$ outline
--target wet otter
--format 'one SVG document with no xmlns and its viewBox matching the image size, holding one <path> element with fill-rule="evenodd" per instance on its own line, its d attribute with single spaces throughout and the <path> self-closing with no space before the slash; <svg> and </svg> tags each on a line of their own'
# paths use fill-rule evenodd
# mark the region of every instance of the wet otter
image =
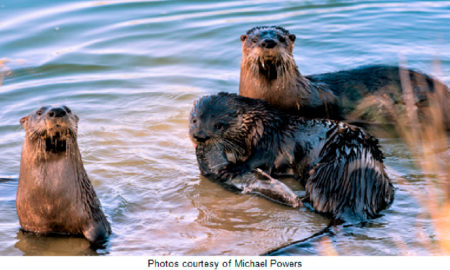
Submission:
<svg viewBox="0 0 450 270">
<path fill-rule="evenodd" d="M 438 91 L 445 97 L 441 99 L 443 108 L 449 108 L 450 95 L 448 87 L 443 83 L 424 74 L 411 70 L 397 67 L 381 65 L 367 66 L 355 69 L 336 72 L 304 76 L 300 73 L 293 57 L 293 50 L 296 36 L 280 26 L 259 26 L 251 29 L 245 34 L 241 36 L 242 46 L 242 55 L 239 94 L 246 97 L 262 99 L 281 109 L 285 110 L 311 118 L 325 118 L 365 123 L 382 123 L 392 121 L 392 116 L 387 113 L 372 96 L 389 98 L 389 103 L 399 105 L 403 103 L 401 75 L 405 75 L 405 80 L 409 80 L 416 104 L 420 111 L 428 105 L 428 94 Z M 444 109 L 444 119 L 450 128 L 450 113 Z"/>
<path fill-rule="evenodd" d="M 45 106 L 20 119 L 20 122 L 26 133 L 22 151 L 16 206 L 20 224 L 23 230 L 38 233 L 48 234 L 53 233 L 60 234 L 83 235 L 92 243 L 101 245 L 111 233 L 110 225 L 101 209 L 100 203 L 84 168 L 77 142 L 77 131 L 78 117 L 66 106 L 57 107 Z"/>
<path fill-rule="evenodd" d="M 394 188 L 384 170 L 383 155 L 379 148 L 378 141 L 360 128 L 331 120 L 310 120 L 294 115 L 284 113 L 261 100 L 248 98 L 231 94 L 221 93 L 217 95 L 202 97 L 195 103 L 190 116 L 190 128 L 189 132 L 191 139 L 196 146 L 196 154 L 201 174 L 224 185 L 241 191 L 259 193 L 271 199 L 296 207 L 305 203 L 317 211 L 338 220 L 364 220 L 377 217 L 380 211 L 389 207 L 394 197 Z M 300 201 L 293 191 L 269 175 L 275 176 L 291 174 L 305 186 L 306 195 Z"/>
</svg>

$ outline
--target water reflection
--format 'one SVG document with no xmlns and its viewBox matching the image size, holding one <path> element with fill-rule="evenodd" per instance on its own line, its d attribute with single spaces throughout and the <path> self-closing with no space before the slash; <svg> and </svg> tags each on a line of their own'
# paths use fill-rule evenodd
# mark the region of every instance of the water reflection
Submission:
<svg viewBox="0 0 450 270">
<path fill-rule="evenodd" d="M 90 246 L 90 243 L 85 239 L 81 237 L 53 236 L 42 236 L 20 230 L 19 231 L 16 236 L 17 241 L 14 246 L 16 248 L 23 252 L 23 255 L 55 256 L 62 256 L 95 255 L 106 254 L 103 252 L 98 252 Z"/>
</svg>

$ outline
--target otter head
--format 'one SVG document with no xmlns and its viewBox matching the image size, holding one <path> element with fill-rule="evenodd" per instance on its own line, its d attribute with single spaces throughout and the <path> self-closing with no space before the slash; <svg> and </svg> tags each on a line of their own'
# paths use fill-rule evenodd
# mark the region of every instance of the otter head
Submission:
<svg viewBox="0 0 450 270">
<path fill-rule="evenodd" d="M 207 144 L 214 144 L 224 150 L 229 160 L 234 162 L 241 161 L 245 161 L 250 155 L 263 133 L 264 129 L 263 121 L 268 120 L 270 121 L 268 115 L 263 112 L 265 108 L 259 100 L 251 99 L 233 94 L 221 93 L 217 95 L 203 97 L 196 101 L 190 115 L 190 124 L 189 135 L 194 145 L 199 146 L 203 146 Z"/>
<path fill-rule="evenodd" d="M 221 141 L 225 138 L 231 136 L 230 131 L 238 129 L 242 117 L 239 116 L 243 111 L 234 104 L 221 93 L 220 95 L 208 96 L 203 97 L 196 101 L 190 115 L 190 120 L 189 118 L 190 125 L 189 134 L 192 141 L 195 145 Z"/>
<path fill-rule="evenodd" d="M 66 152 L 68 145 L 76 142 L 78 118 L 67 106 L 44 106 L 39 109 L 20 119 L 20 122 L 26 133 L 26 138 L 31 144 L 37 148 L 35 152 L 44 154 L 49 153 L 54 153 L 54 154 Z"/>
<path fill-rule="evenodd" d="M 259 26 L 251 29 L 245 34 L 241 36 L 243 57 L 242 58 L 242 64 L 248 66 L 252 71 L 257 72 L 264 76 L 268 80 L 274 80 L 293 65 L 295 66 L 295 63 L 292 54 L 296 37 L 294 34 L 290 34 L 287 30 L 279 26 Z"/>
</svg>

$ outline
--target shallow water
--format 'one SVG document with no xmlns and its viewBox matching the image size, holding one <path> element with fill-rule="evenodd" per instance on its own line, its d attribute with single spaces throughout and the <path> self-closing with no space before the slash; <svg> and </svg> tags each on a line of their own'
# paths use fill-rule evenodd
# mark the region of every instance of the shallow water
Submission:
<svg viewBox="0 0 450 270">
<path fill-rule="evenodd" d="M 199 176 L 193 147 L 187 136 L 187 117 L 194 100 L 201 96 L 221 91 L 238 92 L 240 53 L 239 36 L 255 25 L 282 25 L 297 35 L 295 58 L 303 75 L 340 70 L 367 64 L 397 64 L 400 56 L 408 61 L 408 66 L 436 76 L 450 84 L 450 14 L 450 1 L 257 1 L 82 1 L 0 1 L 0 173 L 0 177 L 11 178 L 0 182 L 0 255 L 78 255 L 99 254 L 124 255 L 256 255 L 288 242 L 307 237 L 326 226 L 329 220 L 307 210 L 293 210 L 253 196 L 234 194 Z M 113 232 L 106 249 L 93 251 L 83 238 L 39 237 L 21 233 L 15 210 L 15 194 L 24 132 L 19 125 L 19 119 L 43 104 L 67 104 L 80 117 L 79 142 L 85 166 L 112 226 Z M 423 173 L 414 167 L 412 158 L 399 139 L 381 138 L 388 171 L 398 188 L 394 204 L 383 216 L 363 226 L 340 228 L 331 240 L 333 248 L 341 255 L 393 255 L 408 254 L 427 255 L 436 251 L 436 246 L 423 246 L 417 233 L 425 231 L 425 238 L 437 240 L 429 216 L 415 198 L 428 183 Z M 323 254 L 323 246 L 313 243 L 308 246 L 290 248 L 285 254 Z M 441 72 L 434 71 L 432 62 L 438 58 L 441 62 Z M 443 155 L 447 161 L 450 152 L 447 147 Z"/>
</svg>

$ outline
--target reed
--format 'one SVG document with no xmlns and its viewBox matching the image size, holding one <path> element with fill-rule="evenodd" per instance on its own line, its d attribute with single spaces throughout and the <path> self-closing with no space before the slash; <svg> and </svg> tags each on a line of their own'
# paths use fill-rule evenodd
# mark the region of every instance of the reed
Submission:
<svg viewBox="0 0 450 270">
<path fill-rule="evenodd" d="M 434 226 L 434 232 L 435 236 L 430 236 L 421 226 L 416 226 L 415 231 L 419 241 L 432 255 L 450 255 L 450 173 L 448 149 L 448 138 L 447 133 L 446 118 L 449 112 L 448 103 L 446 99 L 446 93 L 447 89 L 438 88 L 438 84 L 435 84 L 435 91 L 428 94 L 429 104 L 423 115 L 419 115 L 416 107 L 413 101 L 413 95 L 409 78 L 406 74 L 401 74 L 402 85 L 404 92 L 404 101 L 406 108 L 406 113 L 400 113 L 393 110 L 397 131 L 407 147 L 416 166 L 423 172 L 424 182 L 423 191 L 419 194 L 410 192 L 420 203 L 425 212 L 421 215 L 428 215 Z M 440 65 L 438 61 L 433 65 L 438 75 L 440 72 Z"/>
</svg>

